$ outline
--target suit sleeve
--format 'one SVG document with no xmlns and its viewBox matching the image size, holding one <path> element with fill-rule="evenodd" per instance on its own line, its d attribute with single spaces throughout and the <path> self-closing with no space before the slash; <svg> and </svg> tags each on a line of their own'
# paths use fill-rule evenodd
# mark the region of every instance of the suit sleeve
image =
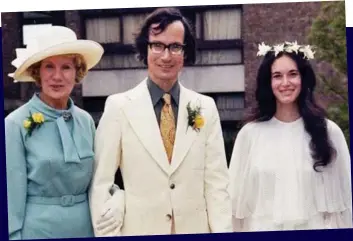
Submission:
<svg viewBox="0 0 353 241">
<path fill-rule="evenodd" d="M 25 149 L 20 128 L 19 126 L 9 119 L 5 119 L 5 137 L 6 159 L 7 192 L 8 212 L 8 218 L 9 240 L 21 240 L 22 238 L 21 232 L 22 230 L 24 219 L 26 206 L 27 186 L 27 175 Z"/>
<path fill-rule="evenodd" d="M 90 206 L 93 226 L 95 234 L 95 236 L 101 236 L 96 228 L 96 223 L 99 219 L 102 211 L 108 200 L 112 197 L 111 190 L 114 185 L 115 174 L 120 164 L 121 152 L 121 134 L 120 111 L 115 104 L 111 96 L 106 101 L 104 112 L 95 133 L 95 151 L 94 172 L 89 193 Z M 121 210 L 125 209 L 123 203 L 116 203 Z"/>
<path fill-rule="evenodd" d="M 90 117 L 90 125 L 93 138 L 95 138 L 96 130 L 95 123 L 92 117 Z M 93 140 L 94 142 L 94 139 Z"/>
<path fill-rule="evenodd" d="M 95 143 L 96 129 L 94 120 L 90 115 L 90 128 L 92 136 L 92 144 L 93 142 L 92 146 L 94 152 L 95 147 Z"/>
<path fill-rule="evenodd" d="M 205 194 L 210 228 L 212 233 L 232 232 L 232 226 L 231 205 L 230 196 L 228 192 L 229 179 L 228 174 L 225 150 L 222 132 L 219 115 L 214 101 L 212 99 L 212 117 L 209 121 L 206 145 L 205 176 Z"/>
</svg>

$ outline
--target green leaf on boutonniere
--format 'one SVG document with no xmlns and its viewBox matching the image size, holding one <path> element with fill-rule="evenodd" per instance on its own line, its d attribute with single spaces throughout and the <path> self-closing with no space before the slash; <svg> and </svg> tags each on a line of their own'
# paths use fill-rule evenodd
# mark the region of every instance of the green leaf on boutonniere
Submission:
<svg viewBox="0 0 353 241">
<path fill-rule="evenodd" d="M 188 119 L 188 123 L 187 130 L 190 126 L 191 127 L 196 131 L 199 132 L 200 130 L 204 125 L 204 119 L 202 115 L 201 114 L 201 107 L 200 105 L 194 108 L 190 107 L 190 101 L 187 105 Z"/>
</svg>

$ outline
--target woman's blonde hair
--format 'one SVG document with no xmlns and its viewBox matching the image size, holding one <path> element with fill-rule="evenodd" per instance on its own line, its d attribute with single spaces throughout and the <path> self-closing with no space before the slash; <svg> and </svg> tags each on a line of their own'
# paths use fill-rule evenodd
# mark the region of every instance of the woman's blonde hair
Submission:
<svg viewBox="0 0 353 241">
<path fill-rule="evenodd" d="M 73 63 L 75 67 L 76 71 L 76 73 L 75 82 L 78 83 L 86 76 L 87 72 L 87 65 L 82 55 L 78 54 L 66 54 L 64 55 L 59 55 L 66 57 L 73 58 Z M 32 64 L 27 70 L 27 71 L 32 78 L 36 81 L 36 84 L 40 85 L 41 80 L 40 77 L 40 69 L 42 62 L 43 61 L 39 61 L 39 62 Z"/>
</svg>

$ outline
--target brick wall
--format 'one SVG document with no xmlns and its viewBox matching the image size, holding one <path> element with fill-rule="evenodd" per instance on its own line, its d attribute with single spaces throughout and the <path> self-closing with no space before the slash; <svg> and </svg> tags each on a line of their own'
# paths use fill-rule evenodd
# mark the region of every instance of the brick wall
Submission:
<svg viewBox="0 0 353 241">
<path fill-rule="evenodd" d="M 314 19 L 319 13 L 321 2 L 305 2 L 301 3 L 289 3 L 267 4 L 259 4 L 243 5 L 243 22 L 244 52 L 245 78 L 245 102 L 246 106 L 250 105 L 254 97 L 254 93 L 257 71 L 262 58 L 256 56 L 258 49 L 258 44 L 264 42 L 267 44 L 274 44 L 286 41 L 293 41 L 297 40 L 299 44 L 308 44 L 306 37 L 310 30 L 311 25 Z"/>
</svg>

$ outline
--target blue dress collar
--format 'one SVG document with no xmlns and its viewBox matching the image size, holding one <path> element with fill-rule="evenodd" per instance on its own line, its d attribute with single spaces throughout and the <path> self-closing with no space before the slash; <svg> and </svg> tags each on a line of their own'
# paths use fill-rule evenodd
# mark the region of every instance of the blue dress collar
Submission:
<svg viewBox="0 0 353 241">
<path fill-rule="evenodd" d="M 79 113 L 77 113 L 73 100 L 70 97 L 69 100 L 68 109 L 64 110 L 59 110 L 52 107 L 48 105 L 39 98 L 39 94 L 35 93 L 29 102 L 30 108 L 36 112 L 41 112 L 45 117 L 46 121 L 51 121 L 56 123 L 59 133 L 61 141 L 64 158 L 65 162 L 70 163 L 80 163 L 82 158 L 92 157 L 94 154 L 92 145 L 91 145 L 93 137 L 91 134 L 90 127 L 86 123 L 86 121 L 84 121 L 80 118 Z M 68 123 L 72 123 L 72 130 L 70 131 L 68 127 Z"/>
</svg>

